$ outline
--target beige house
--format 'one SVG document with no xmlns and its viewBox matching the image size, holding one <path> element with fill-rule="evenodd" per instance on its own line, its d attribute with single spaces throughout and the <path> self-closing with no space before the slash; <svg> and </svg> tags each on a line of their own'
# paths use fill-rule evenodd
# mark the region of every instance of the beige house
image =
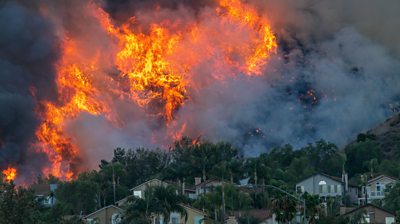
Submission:
<svg viewBox="0 0 400 224">
<path fill-rule="evenodd" d="M 113 205 L 112 205 L 105 207 L 98 210 L 84 217 L 85 222 L 88 224 L 117 224 L 121 222 L 121 215 L 123 210 L 120 208 Z"/>
<path fill-rule="evenodd" d="M 371 179 L 367 182 L 366 186 L 362 187 L 362 194 L 359 200 L 359 204 L 363 204 L 370 203 L 374 200 L 381 200 L 385 198 L 385 189 L 390 185 L 395 183 L 397 179 L 384 175 L 380 175 L 376 177 Z"/>
<path fill-rule="evenodd" d="M 213 191 L 214 188 L 219 187 L 223 185 L 229 185 L 230 183 L 224 181 L 214 180 L 216 179 L 212 179 L 202 182 L 197 182 L 195 186 L 196 195 L 199 196 L 203 194 L 205 194 Z"/>
<path fill-rule="evenodd" d="M 202 211 L 187 205 L 181 204 L 181 206 L 185 209 L 186 213 L 186 217 L 180 214 L 181 213 L 174 212 L 170 214 L 170 219 L 167 223 L 162 216 L 154 216 L 152 219 L 152 224 L 201 224 L 206 222 L 204 222 L 205 216 L 206 214 Z"/>
<path fill-rule="evenodd" d="M 132 192 L 134 196 L 141 198 L 145 197 L 144 196 L 145 191 L 150 187 L 156 187 L 161 186 L 166 187 L 172 184 L 162 181 L 158 179 L 152 179 L 139 185 L 131 189 Z"/>
<path fill-rule="evenodd" d="M 352 210 L 342 215 L 344 217 L 349 217 L 353 216 L 359 212 L 363 213 L 364 220 L 360 220 L 360 223 L 364 223 L 385 224 L 395 224 L 395 214 L 389 211 L 379 207 L 372 204 L 368 204 L 363 206 L 362 206 Z"/>
<path fill-rule="evenodd" d="M 181 213 L 174 212 L 170 214 L 170 219 L 167 223 L 162 216 L 158 215 L 154 215 L 152 219 L 152 224 L 199 224 L 204 223 L 205 213 L 197 209 L 187 205 L 181 204 L 181 206 L 185 209 L 186 213 L 186 217 L 180 214 Z M 161 186 L 165 187 L 170 186 L 175 186 L 175 184 L 162 181 L 158 179 L 152 179 L 137 186 L 131 189 L 133 196 L 140 197 L 138 198 L 143 198 L 146 190 L 150 187 L 156 187 Z M 115 203 L 118 206 L 124 206 L 127 202 L 129 197 L 127 197 Z M 177 189 L 176 194 L 179 193 Z"/>
</svg>

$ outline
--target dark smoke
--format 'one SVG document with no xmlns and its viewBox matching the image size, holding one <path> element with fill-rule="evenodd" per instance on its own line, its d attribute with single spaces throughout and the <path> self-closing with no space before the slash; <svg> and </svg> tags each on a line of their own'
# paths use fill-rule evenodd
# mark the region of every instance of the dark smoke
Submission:
<svg viewBox="0 0 400 224">
<path fill-rule="evenodd" d="M 56 93 L 56 89 L 54 81 L 55 73 L 53 66 L 56 61 L 58 56 L 57 39 L 53 33 L 50 23 L 35 12 L 16 2 L 8 1 L 0 4 L 0 109 L 0 170 L 8 165 L 14 165 L 19 164 L 22 172 L 37 171 L 41 163 L 37 160 L 43 161 L 42 156 L 38 153 L 33 152 L 31 143 L 34 143 L 35 131 L 39 122 L 36 112 L 38 100 L 54 100 Z"/>
</svg>

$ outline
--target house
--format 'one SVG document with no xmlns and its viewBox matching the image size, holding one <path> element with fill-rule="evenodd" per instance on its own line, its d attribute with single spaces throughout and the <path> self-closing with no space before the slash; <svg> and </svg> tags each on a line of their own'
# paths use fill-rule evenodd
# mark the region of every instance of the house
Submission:
<svg viewBox="0 0 400 224">
<path fill-rule="evenodd" d="M 136 196 L 143 199 L 145 191 L 150 187 L 163 186 L 163 187 L 172 186 L 172 184 L 164 181 L 162 181 L 158 179 L 152 179 L 150 180 L 145 182 L 131 189 L 132 192 L 134 196 Z"/>
<path fill-rule="evenodd" d="M 250 209 L 252 210 L 244 211 L 235 211 L 232 215 L 227 218 L 226 223 L 229 224 L 238 224 L 240 219 L 243 218 L 250 217 L 256 220 L 258 222 L 256 223 L 265 224 L 276 224 L 278 223 L 275 219 L 276 216 L 270 210 L 260 209 Z"/>
<path fill-rule="evenodd" d="M 104 207 L 84 217 L 84 221 L 88 224 L 117 224 L 121 222 L 121 215 L 123 210 L 120 208 L 113 205 L 109 205 L 111 206 Z"/>
<path fill-rule="evenodd" d="M 56 201 L 55 195 L 54 195 L 58 185 L 56 184 L 47 184 L 43 183 L 41 184 L 35 184 L 31 185 L 31 189 L 34 191 L 36 198 L 36 200 L 40 202 L 43 205 L 49 207 L 53 207 L 51 206 L 55 205 Z"/>
<path fill-rule="evenodd" d="M 181 213 L 174 212 L 170 214 L 170 219 L 167 223 L 162 219 L 164 219 L 162 215 L 153 215 L 152 220 L 152 224 L 184 224 L 182 223 L 189 224 L 199 224 L 203 223 L 206 214 L 202 211 L 187 205 L 181 203 L 181 206 L 185 209 L 186 213 L 186 217 L 180 214 Z M 131 189 L 133 196 L 143 198 L 145 195 L 145 191 L 150 187 L 163 186 L 161 187 L 173 186 L 177 185 L 174 183 L 158 180 L 160 179 L 152 179 L 137 186 Z M 132 196 L 128 196 L 116 202 L 116 206 L 124 206 Z M 185 188 L 184 183 L 182 188 L 185 189 L 184 194 L 194 193 L 194 190 L 191 191 Z M 175 194 L 179 194 L 178 189 Z"/>
<path fill-rule="evenodd" d="M 361 223 L 365 223 L 386 224 L 395 224 L 395 214 L 389 211 L 372 204 L 367 204 L 352 210 L 342 215 L 342 217 L 345 217 L 350 218 L 355 216 L 361 213 L 364 218 L 359 222 Z"/>
<path fill-rule="evenodd" d="M 169 222 L 165 222 L 164 218 L 161 216 L 156 216 L 158 215 L 153 216 L 152 220 L 152 224 L 200 224 L 204 223 L 206 214 L 202 211 L 187 205 L 181 204 L 181 206 L 185 209 L 186 213 L 186 216 L 181 215 L 180 213 L 174 212 L 170 214 L 170 218 Z"/>
<path fill-rule="evenodd" d="M 360 196 L 359 203 L 360 205 L 370 203 L 374 200 L 381 200 L 385 198 L 385 190 L 388 186 L 389 185 L 396 183 L 396 179 L 385 175 L 380 175 L 367 181 L 366 186 L 362 186 L 361 198 Z"/>
<path fill-rule="evenodd" d="M 342 175 L 342 178 L 336 177 L 320 173 L 322 174 L 316 174 L 305 179 L 304 179 L 296 184 L 296 193 L 301 194 L 306 192 L 313 195 L 318 195 L 323 198 L 340 196 L 349 195 L 350 199 L 353 203 L 358 203 L 359 188 L 358 186 L 352 185 L 348 183 L 347 174 Z"/>
<path fill-rule="evenodd" d="M 203 194 L 205 194 L 213 191 L 214 188 L 225 185 L 229 185 L 230 183 L 224 181 L 220 181 L 213 179 L 208 180 L 203 182 L 198 183 L 200 182 L 196 181 L 195 189 L 196 191 L 196 195 L 199 196 Z"/>
</svg>

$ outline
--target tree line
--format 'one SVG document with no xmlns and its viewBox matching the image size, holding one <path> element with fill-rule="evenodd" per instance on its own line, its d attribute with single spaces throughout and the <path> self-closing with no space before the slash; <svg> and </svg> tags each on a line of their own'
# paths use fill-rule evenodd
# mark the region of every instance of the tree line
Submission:
<svg viewBox="0 0 400 224">
<path fill-rule="evenodd" d="M 189 187 L 194 187 L 196 177 L 200 177 L 204 180 L 215 179 L 232 183 L 224 189 L 217 188 L 211 193 L 194 200 L 178 198 L 163 198 L 164 201 L 184 202 L 207 212 L 209 218 L 217 222 L 222 219 L 223 214 L 255 208 L 266 208 L 274 210 L 280 220 L 290 220 L 296 210 L 296 202 L 279 192 L 272 190 L 264 190 L 260 192 L 243 193 L 232 186 L 247 178 L 252 185 L 272 185 L 294 193 L 295 183 L 318 172 L 339 177 L 344 169 L 349 173 L 350 181 L 359 185 L 363 184 L 363 177 L 371 177 L 380 173 L 399 178 L 400 172 L 400 153 L 387 155 L 373 136 L 360 134 L 356 141 L 340 150 L 335 144 L 321 140 L 296 150 L 290 145 L 276 147 L 256 157 L 244 158 L 241 150 L 226 142 L 215 143 L 184 138 L 177 142 L 168 150 L 139 148 L 135 149 L 118 148 L 114 150 L 114 155 L 111 161 L 101 160 L 98 169 L 81 173 L 75 180 L 64 182 L 52 177 L 39 177 L 36 183 L 58 183 L 58 188 L 55 193 L 56 205 L 51 208 L 43 207 L 35 198 L 32 189 L 17 187 L 11 183 L 1 183 L 0 202 L 0 223 L 80 223 L 74 217 L 92 212 L 130 195 L 129 189 L 153 178 L 182 183 Z M 337 218 L 340 206 L 343 202 L 343 198 L 332 198 L 327 201 L 328 218 L 322 216 L 317 220 L 313 220 L 314 214 L 321 213 L 320 199 L 308 194 L 301 196 L 306 200 L 309 219 L 314 223 L 339 223 L 343 221 Z M 144 221 L 147 213 L 152 210 L 167 214 L 161 207 L 147 205 L 147 210 L 142 210 L 143 202 L 131 198 L 126 217 L 142 217 Z M 385 208 L 395 211 L 400 209 L 400 183 L 387 190 L 388 197 L 384 204 Z M 153 189 L 153 203 L 172 189 Z M 221 193 L 222 189 L 226 196 L 225 207 L 226 211 L 221 210 Z M 248 217 L 243 222 L 258 221 Z M 67 215 L 73 218 L 67 220 L 61 218 Z"/>
</svg>

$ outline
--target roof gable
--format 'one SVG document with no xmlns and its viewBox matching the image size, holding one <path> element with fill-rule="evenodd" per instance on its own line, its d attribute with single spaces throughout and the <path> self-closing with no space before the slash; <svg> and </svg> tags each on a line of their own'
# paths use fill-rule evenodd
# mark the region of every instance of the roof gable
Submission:
<svg viewBox="0 0 400 224">
<path fill-rule="evenodd" d="M 370 184 L 378 181 L 384 178 L 386 178 L 392 180 L 394 183 L 396 180 L 396 179 L 392 177 L 385 175 L 380 175 L 376 177 L 369 180 L 368 179 L 368 184 Z"/>
<path fill-rule="evenodd" d="M 200 210 L 185 204 L 181 204 L 182 208 L 183 207 L 187 210 L 193 211 L 195 213 L 200 214 L 204 216 L 206 215 L 206 213 Z"/>
<path fill-rule="evenodd" d="M 85 219 L 89 217 L 94 215 L 95 214 L 102 212 L 102 211 L 110 208 L 114 208 L 120 211 L 124 211 L 122 209 L 118 207 L 113 205 L 109 205 L 109 206 L 104 207 L 94 212 L 89 214 L 84 217 Z"/>
<path fill-rule="evenodd" d="M 324 177 L 336 182 L 343 183 L 341 179 L 342 178 L 336 177 L 334 177 L 326 174 L 320 173 L 319 173 L 312 175 L 307 177 L 307 178 L 302 179 L 302 180 L 297 182 L 296 184 L 298 184 L 306 181 L 319 175 L 320 176 Z"/>
<path fill-rule="evenodd" d="M 163 183 L 168 185 L 172 185 L 164 181 L 162 181 L 156 178 L 153 179 L 151 179 L 145 182 L 134 187 L 129 190 L 132 191 L 143 186 L 144 185 L 148 184 L 152 182 L 160 182 L 161 184 Z"/>
<path fill-rule="evenodd" d="M 351 214 L 361 210 L 364 209 L 369 208 L 367 207 L 372 207 L 376 209 L 389 214 L 394 216 L 396 215 L 392 212 L 383 208 L 377 206 L 373 204 L 368 204 L 361 206 L 342 215 L 342 216 L 346 216 L 351 215 Z"/>
</svg>

